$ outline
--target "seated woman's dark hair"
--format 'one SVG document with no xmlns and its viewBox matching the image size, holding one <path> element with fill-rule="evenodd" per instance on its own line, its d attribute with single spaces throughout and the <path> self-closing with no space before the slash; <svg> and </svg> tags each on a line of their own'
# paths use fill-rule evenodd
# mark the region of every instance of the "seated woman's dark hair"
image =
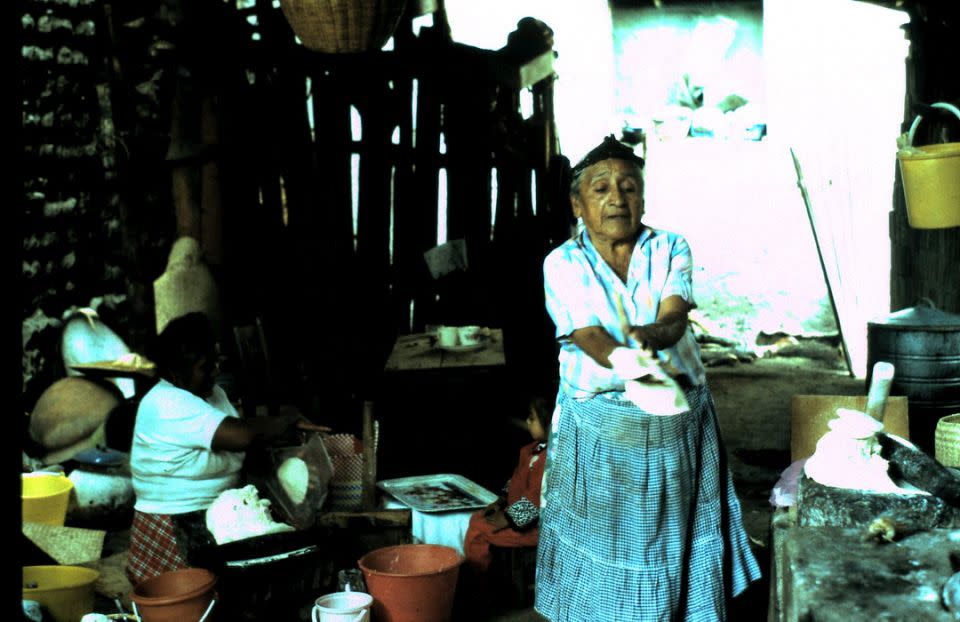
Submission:
<svg viewBox="0 0 960 622">
<path fill-rule="evenodd" d="M 553 398 L 549 399 L 541 395 L 537 395 L 530 399 L 530 405 L 539 421 L 544 431 L 549 435 L 553 412 L 555 403 Z"/>
<path fill-rule="evenodd" d="M 617 159 L 629 162 L 636 166 L 638 173 L 642 177 L 645 162 L 643 158 L 635 154 L 633 148 L 616 139 L 611 133 L 597 146 L 590 151 L 573 167 L 569 174 L 569 194 L 574 195 L 579 193 L 580 185 L 585 171 L 592 165 L 607 159 Z"/>
<path fill-rule="evenodd" d="M 150 355 L 151 360 L 155 363 L 161 376 L 166 377 L 172 372 L 181 372 L 187 369 L 195 362 L 216 352 L 216 341 L 211 322 L 203 312 L 192 312 L 171 320 L 153 342 Z"/>
</svg>

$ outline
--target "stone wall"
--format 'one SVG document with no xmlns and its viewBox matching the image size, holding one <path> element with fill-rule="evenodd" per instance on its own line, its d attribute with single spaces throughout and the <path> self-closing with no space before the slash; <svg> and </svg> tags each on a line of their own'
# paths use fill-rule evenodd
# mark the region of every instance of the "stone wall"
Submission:
<svg viewBox="0 0 960 622">
<path fill-rule="evenodd" d="M 133 347 L 142 341 L 143 316 L 150 308 L 148 275 L 159 275 L 172 232 L 169 192 L 169 175 L 155 173 L 162 162 L 169 119 L 158 91 L 164 74 L 163 42 L 157 33 L 174 21 L 164 3 L 147 3 L 135 9 L 148 15 L 111 15 L 110 5 L 98 0 L 28 0 L 21 4 L 23 161 L 24 194 L 21 300 L 24 405 L 28 411 L 48 384 L 65 374 L 59 349 L 60 332 L 65 315 L 77 307 L 96 306 L 107 323 Z M 125 63 L 133 69 L 124 73 L 124 61 L 136 55 L 152 60 Z M 117 30 L 128 34 L 126 48 L 119 48 Z M 155 171 L 147 177 L 133 174 L 138 169 Z M 135 183 L 139 187 L 134 201 L 128 189 Z"/>
<path fill-rule="evenodd" d="M 63 313 L 71 307 L 87 306 L 96 296 L 120 303 L 125 295 L 119 249 L 118 197 L 111 179 L 114 163 L 110 144 L 110 125 L 102 112 L 109 96 L 97 25 L 100 7 L 94 0 L 62 0 L 54 3 L 35 0 L 23 3 L 22 19 L 24 191 L 26 195 L 24 220 L 22 302 L 24 391 L 30 394 L 31 382 L 46 385 L 63 371 L 55 355 Z"/>
</svg>

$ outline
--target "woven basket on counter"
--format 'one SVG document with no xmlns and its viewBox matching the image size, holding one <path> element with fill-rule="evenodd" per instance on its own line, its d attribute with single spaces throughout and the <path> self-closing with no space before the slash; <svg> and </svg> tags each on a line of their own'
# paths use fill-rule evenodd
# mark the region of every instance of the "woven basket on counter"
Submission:
<svg viewBox="0 0 960 622">
<path fill-rule="evenodd" d="M 394 32 L 405 7 L 406 0 L 280 0 L 281 8 L 293 31 L 309 50 L 327 53 L 352 53 L 381 49 Z"/>
<path fill-rule="evenodd" d="M 949 467 L 960 468 L 960 412 L 940 418 L 935 431 L 935 459 L 943 465 Z"/>
</svg>

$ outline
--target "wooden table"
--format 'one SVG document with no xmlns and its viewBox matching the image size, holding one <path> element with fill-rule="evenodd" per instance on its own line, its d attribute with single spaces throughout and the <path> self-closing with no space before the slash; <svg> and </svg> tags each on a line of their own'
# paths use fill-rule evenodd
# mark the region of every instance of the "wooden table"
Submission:
<svg viewBox="0 0 960 622">
<path fill-rule="evenodd" d="M 483 347 L 471 352 L 451 352 L 436 348 L 433 333 L 403 334 L 397 340 L 385 366 L 385 374 L 375 401 L 381 441 L 378 449 L 377 480 L 448 472 L 462 475 L 491 490 L 498 490 L 509 477 L 516 462 L 518 448 L 529 441 L 529 434 L 511 423 L 512 419 L 524 419 L 527 413 L 526 404 L 513 395 L 504 353 L 503 333 L 501 329 L 485 329 L 486 337 Z"/>
<path fill-rule="evenodd" d="M 435 345 L 436 339 L 431 333 L 419 333 L 400 336 L 397 340 L 385 367 L 386 372 L 471 367 L 492 367 L 505 365 L 502 329 L 485 329 L 488 333 L 481 348 L 467 352 L 453 352 L 441 349 Z"/>
</svg>

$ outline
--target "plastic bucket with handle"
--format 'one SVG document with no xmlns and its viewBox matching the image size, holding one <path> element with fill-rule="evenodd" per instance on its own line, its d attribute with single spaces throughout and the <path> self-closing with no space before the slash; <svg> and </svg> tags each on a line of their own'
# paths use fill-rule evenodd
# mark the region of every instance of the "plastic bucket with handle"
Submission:
<svg viewBox="0 0 960 622">
<path fill-rule="evenodd" d="M 908 220 L 911 227 L 922 229 L 936 229 L 960 226 L 960 143 L 948 143 L 919 146 L 913 146 L 914 135 L 922 118 L 919 114 L 913 122 L 907 135 L 907 143 L 897 154 L 902 180 Z M 950 111 L 960 120 L 960 110 L 950 103 L 934 103 L 931 107 Z"/>
<path fill-rule="evenodd" d="M 145 622 L 201 622 L 207 619 L 216 602 L 215 586 L 218 577 L 208 570 L 199 568 L 187 568 L 166 572 L 142 582 L 135 587 L 131 597 L 136 614 Z"/>
<path fill-rule="evenodd" d="M 427 544 L 404 544 L 377 549 L 367 554 L 359 560 L 359 565 L 364 574 L 367 587 L 374 600 L 373 612 L 376 622 L 450 622 L 459 568 L 465 558 L 451 547 Z"/>
<path fill-rule="evenodd" d="M 312 622 L 370 622 L 370 610 L 373 603 L 373 596 L 362 592 L 351 592 L 347 591 L 328 594 L 317 599 L 311 613 Z"/>
</svg>

